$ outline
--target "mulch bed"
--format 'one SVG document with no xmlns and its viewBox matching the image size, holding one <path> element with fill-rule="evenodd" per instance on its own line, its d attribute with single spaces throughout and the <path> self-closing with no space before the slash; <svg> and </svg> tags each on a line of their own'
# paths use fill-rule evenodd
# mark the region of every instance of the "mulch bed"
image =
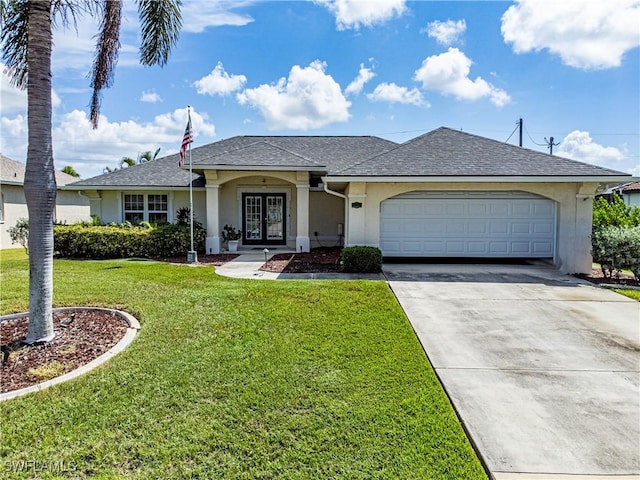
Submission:
<svg viewBox="0 0 640 480">
<path fill-rule="evenodd" d="M 605 277 L 601 269 L 592 269 L 591 274 L 574 274 L 577 277 L 595 284 L 610 284 L 624 286 L 640 286 L 640 283 L 631 275 L 619 272 L 611 278 Z"/>
<path fill-rule="evenodd" d="M 317 248 L 308 253 L 277 254 L 270 258 L 259 270 L 278 273 L 327 273 L 338 272 L 340 268 L 341 248 Z"/>
<path fill-rule="evenodd" d="M 77 309 L 77 311 L 57 312 L 53 314 L 54 329 L 57 335 L 51 342 L 27 346 L 22 343 L 27 337 L 28 315 L 0 323 L 0 342 L 2 350 L 2 366 L 0 372 L 0 394 L 37 384 L 66 373 L 88 363 L 106 352 L 120 341 L 127 331 L 127 322 L 121 317 L 110 312 Z"/>
</svg>

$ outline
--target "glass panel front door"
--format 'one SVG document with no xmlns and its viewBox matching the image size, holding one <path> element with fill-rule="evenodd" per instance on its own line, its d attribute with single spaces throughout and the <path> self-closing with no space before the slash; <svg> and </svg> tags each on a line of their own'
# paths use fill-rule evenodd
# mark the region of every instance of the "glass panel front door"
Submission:
<svg viewBox="0 0 640 480">
<path fill-rule="evenodd" d="M 248 244 L 282 245 L 286 243 L 285 194 L 273 193 L 266 194 L 258 193 L 247 193 L 243 195 L 243 243 Z"/>
</svg>

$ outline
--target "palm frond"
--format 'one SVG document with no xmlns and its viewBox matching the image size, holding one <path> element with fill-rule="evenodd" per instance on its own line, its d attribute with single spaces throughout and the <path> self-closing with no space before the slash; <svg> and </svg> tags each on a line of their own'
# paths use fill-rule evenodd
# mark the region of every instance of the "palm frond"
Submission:
<svg viewBox="0 0 640 480">
<path fill-rule="evenodd" d="M 25 0 L 3 0 L 0 4 L 0 51 L 4 62 L 6 66 L 6 72 L 12 84 L 23 89 L 27 87 L 27 48 L 28 2 Z"/>
<path fill-rule="evenodd" d="M 172 48 L 177 42 L 182 25 L 181 6 L 182 0 L 138 0 L 138 9 L 141 26 L 140 62 L 145 66 L 158 65 L 163 66 L 167 61 Z"/>
<path fill-rule="evenodd" d="M 122 13 L 122 4 L 121 0 L 104 0 L 103 9 L 103 14 L 101 19 L 100 32 L 97 36 L 96 53 L 91 73 L 92 78 L 91 85 L 93 92 L 91 106 L 90 118 L 93 128 L 97 128 L 100 110 L 101 93 L 103 89 L 111 86 L 113 79 L 114 70 L 117 62 L 120 45 L 119 38 Z"/>
</svg>

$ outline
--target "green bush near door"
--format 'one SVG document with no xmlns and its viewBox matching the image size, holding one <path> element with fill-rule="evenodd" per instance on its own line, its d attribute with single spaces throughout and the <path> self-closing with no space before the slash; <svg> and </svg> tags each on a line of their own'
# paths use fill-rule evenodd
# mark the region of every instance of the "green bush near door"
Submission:
<svg viewBox="0 0 640 480">
<path fill-rule="evenodd" d="M 354 246 L 344 248 L 342 254 L 342 271 L 349 273 L 377 273 L 381 271 L 382 265 L 382 252 L 378 248 L 367 246 Z"/>
</svg>

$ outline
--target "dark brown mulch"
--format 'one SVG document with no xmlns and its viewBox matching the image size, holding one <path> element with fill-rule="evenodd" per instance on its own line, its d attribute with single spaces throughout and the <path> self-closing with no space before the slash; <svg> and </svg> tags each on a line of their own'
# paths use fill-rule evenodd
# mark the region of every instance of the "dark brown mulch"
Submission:
<svg viewBox="0 0 640 480">
<path fill-rule="evenodd" d="M 64 374 L 90 362 L 112 348 L 125 335 L 128 325 L 122 317 L 109 312 L 79 309 L 75 311 L 53 313 L 54 329 L 57 335 L 51 342 L 27 346 L 22 343 L 27 337 L 28 315 L 0 323 L 0 343 L 2 347 L 2 358 L 0 394 L 37 384 Z"/>
<path fill-rule="evenodd" d="M 276 254 L 266 263 L 259 270 L 278 273 L 325 273 L 338 272 L 340 268 L 341 248 L 317 248 L 308 253 L 280 254 Z"/>
<path fill-rule="evenodd" d="M 210 255 L 198 255 L 198 261 L 192 265 L 201 266 L 220 266 L 238 257 L 240 254 L 212 254 Z M 187 264 L 187 259 L 186 255 L 181 257 L 161 258 L 156 260 L 163 261 L 172 263 Z"/>
<path fill-rule="evenodd" d="M 612 277 L 605 277 L 601 269 L 592 269 L 591 274 L 576 274 L 575 276 L 577 277 L 595 284 L 610 284 L 624 286 L 640 286 L 640 282 L 636 281 L 633 275 L 631 275 L 619 272 Z"/>
</svg>

